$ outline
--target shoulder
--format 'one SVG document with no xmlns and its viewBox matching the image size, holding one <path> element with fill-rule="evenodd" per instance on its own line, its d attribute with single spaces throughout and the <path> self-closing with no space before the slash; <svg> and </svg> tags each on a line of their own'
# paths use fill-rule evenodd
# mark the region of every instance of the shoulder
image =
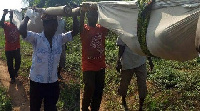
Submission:
<svg viewBox="0 0 200 111">
<path fill-rule="evenodd" d="M 42 37 L 44 35 L 42 33 L 38 33 L 30 31 L 27 31 L 27 36 L 35 37 L 39 36 L 37 37 Z"/>
<path fill-rule="evenodd" d="M 106 28 L 99 24 L 96 24 L 96 27 L 101 28 L 107 29 Z"/>
<path fill-rule="evenodd" d="M 96 24 L 96 27 L 102 30 L 107 32 L 108 30 L 108 29 L 99 24 Z"/>
<path fill-rule="evenodd" d="M 7 26 L 11 23 L 8 22 L 4 22 L 4 26 Z"/>
</svg>

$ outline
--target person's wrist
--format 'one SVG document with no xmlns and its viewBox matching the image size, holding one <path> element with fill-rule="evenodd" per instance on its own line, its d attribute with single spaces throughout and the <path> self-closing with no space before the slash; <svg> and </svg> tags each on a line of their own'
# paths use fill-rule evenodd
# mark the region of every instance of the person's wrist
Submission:
<svg viewBox="0 0 200 111">
<path fill-rule="evenodd" d="M 121 65 L 121 61 L 119 59 L 117 62 L 118 65 Z"/>
<path fill-rule="evenodd" d="M 121 62 L 120 58 L 118 58 L 117 62 Z"/>
<path fill-rule="evenodd" d="M 24 21 L 29 21 L 30 18 L 27 16 L 25 16 Z"/>
<path fill-rule="evenodd" d="M 26 16 L 25 19 L 30 19 L 29 16 Z"/>
</svg>

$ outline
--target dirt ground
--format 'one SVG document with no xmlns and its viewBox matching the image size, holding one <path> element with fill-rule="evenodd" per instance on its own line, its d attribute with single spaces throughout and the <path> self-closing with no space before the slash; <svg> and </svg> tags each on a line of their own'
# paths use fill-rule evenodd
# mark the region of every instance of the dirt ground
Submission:
<svg viewBox="0 0 200 111">
<path fill-rule="evenodd" d="M 26 80 L 22 79 L 22 77 L 18 76 L 20 77 L 16 78 L 16 82 L 13 84 L 10 83 L 10 78 L 7 67 L 6 63 L 0 60 L 0 81 L 4 88 L 5 87 L 7 90 L 8 94 L 11 99 L 12 103 L 13 111 L 28 111 L 30 110 L 29 97 L 29 82 L 28 77 Z M 83 93 L 81 90 L 80 97 L 80 108 L 81 110 L 82 97 Z M 104 100 L 103 98 L 102 103 L 100 109 L 100 111 L 103 111 L 104 107 Z"/>
<path fill-rule="evenodd" d="M 23 82 L 27 81 L 27 83 L 22 83 L 19 76 L 18 78 L 17 78 L 15 83 L 14 84 L 10 84 L 10 77 L 8 71 L 7 66 L 4 62 L 0 61 L 0 81 L 2 85 L 6 88 L 11 99 L 13 107 L 13 111 L 28 111 L 30 110 L 29 105 L 29 101 L 28 96 L 26 90 L 28 88 L 25 88 L 26 86 L 24 88 L 23 84 L 28 84 L 28 80 L 24 80 Z"/>
</svg>

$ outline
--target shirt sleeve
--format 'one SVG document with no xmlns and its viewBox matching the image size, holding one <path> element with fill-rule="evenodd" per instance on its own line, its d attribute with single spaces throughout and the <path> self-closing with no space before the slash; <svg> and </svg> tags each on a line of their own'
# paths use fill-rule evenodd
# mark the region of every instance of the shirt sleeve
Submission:
<svg viewBox="0 0 200 111">
<path fill-rule="evenodd" d="M 32 44 L 32 45 L 36 44 L 36 39 L 37 33 L 31 31 L 27 31 L 27 37 L 23 39 L 23 40 Z"/>
<path fill-rule="evenodd" d="M 66 33 L 62 33 L 62 44 L 66 44 L 64 43 L 74 40 L 72 38 L 71 31 L 70 31 Z"/>
<path fill-rule="evenodd" d="M 126 44 L 122 41 L 120 37 L 117 39 L 117 40 L 116 44 L 119 45 L 125 46 Z"/>
</svg>

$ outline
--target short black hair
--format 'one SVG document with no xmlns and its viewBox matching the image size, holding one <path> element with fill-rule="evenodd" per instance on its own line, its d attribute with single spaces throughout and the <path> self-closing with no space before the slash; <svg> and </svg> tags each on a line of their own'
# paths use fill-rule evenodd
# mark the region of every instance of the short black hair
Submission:
<svg viewBox="0 0 200 111">
<path fill-rule="evenodd" d="M 57 19 L 51 19 L 49 20 L 43 20 L 43 25 L 45 25 L 55 21 L 57 21 Z"/>
<path fill-rule="evenodd" d="M 86 14 L 87 18 L 89 16 L 97 16 L 98 18 L 98 12 L 95 10 L 90 10 L 92 11 L 88 11 Z"/>
</svg>

